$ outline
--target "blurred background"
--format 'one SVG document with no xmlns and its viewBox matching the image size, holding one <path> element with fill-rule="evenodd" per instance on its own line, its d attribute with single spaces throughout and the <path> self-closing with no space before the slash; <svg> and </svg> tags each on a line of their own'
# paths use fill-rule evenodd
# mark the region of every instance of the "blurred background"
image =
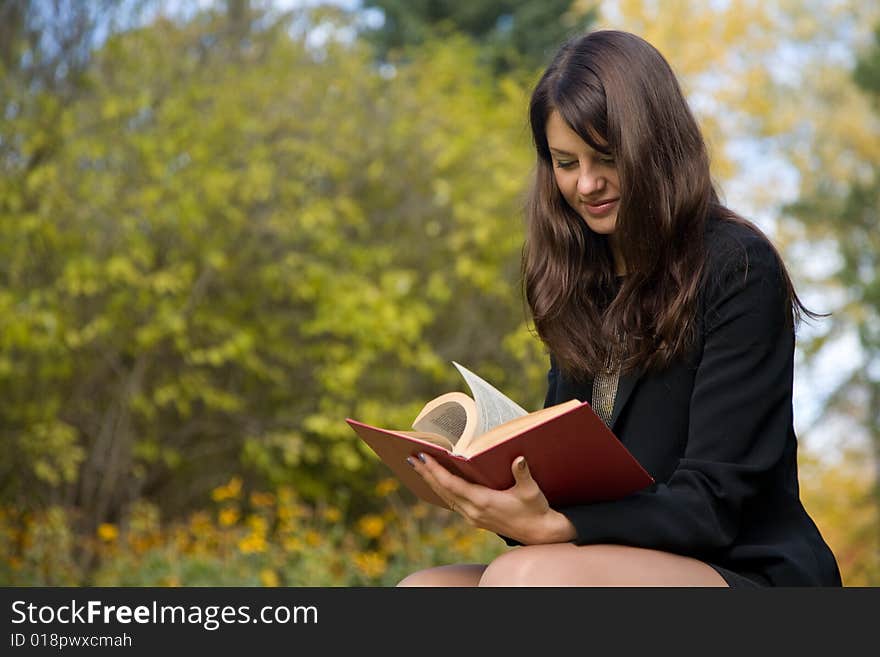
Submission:
<svg viewBox="0 0 880 657">
<path fill-rule="evenodd" d="M 803 500 L 836 554 L 847 586 L 880 585 L 880 5 L 862 0 L 616 0 L 466 0 L 286 1 L 0 0 L 0 585 L 256 585 L 319 586 L 392 585 L 413 569 L 454 561 L 484 561 L 506 549 L 500 538 L 414 500 L 345 425 L 345 417 L 406 429 L 427 398 L 464 387 L 450 361 L 463 362 L 531 411 L 543 403 L 547 357 L 526 319 L 519 276 L 524 195 L 533 162 L 525 110 L 529 91 L 561 40 L 587 29 L 609 27 L 634 31 L 658 46 L 680 76 L 710 144 L 715 177 L 728 204 L 759 224 L 781 248 L 806 305 L 831 317 L 799 326 L 795 402 Z"/>
</svg>

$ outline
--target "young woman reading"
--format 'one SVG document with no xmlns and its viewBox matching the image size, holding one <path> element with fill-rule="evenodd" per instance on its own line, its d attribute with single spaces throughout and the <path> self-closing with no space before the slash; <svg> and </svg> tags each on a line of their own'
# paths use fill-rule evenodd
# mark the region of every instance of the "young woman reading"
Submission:
<svg viewBox="0 0 880 657">
<path fill-rule="evenodd" d="M 514 547 L 488 564 L 442 565 L 408 575 L 400 585 L 444 586 L 509 585 L 688 586 L 841 585 L 837 561 L 799 499 L 792 393 L 795 322 L 805 312 L 776 249 L 759 229 L 723 205 L 712 183 L 705 143 L 670 66 L 656 49 L 636 35 L 606 29 L 564 43 L 532 93 L 529 112 L 538 163 L 527 209 L 528 231 L 523 268 L 526 295 L 537 332 L 551 354 L 546 406 L 574 398 L 588 401 L 658 483 L 618 501 L 552 509 L 520 457 L 512 465 L 516 485 L 500 492 L 461 481 L 424 454 L 411 459 L 411 465 L 468 523 L 500 534 Z"/>
</svg>

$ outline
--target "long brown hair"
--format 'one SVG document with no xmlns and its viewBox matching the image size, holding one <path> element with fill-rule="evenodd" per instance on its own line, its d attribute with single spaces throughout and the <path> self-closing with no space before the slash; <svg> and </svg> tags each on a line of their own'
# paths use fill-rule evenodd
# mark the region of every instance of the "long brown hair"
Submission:
<svg viewBox="0 0 880 657">
<path fill-rule="evenodd" d="M 528 111 L 538 159 L 526 209 L 528 228 L 523 254 L 523 284 L 536 331 L 564 372 L 582 379 L 598 371 L 608 355 L 609 345 L 623 341 L 623 370 L 660 368 L 686 352 L 696 340 L 696 310 L 705 264 L 704 234 L 709 216 L 744 224 L 763 236 L 758 228 L 722 205 L 711 178 L 708 153 L 701 133 L 669 64 L 653 46 L 634 34 L 603 29 L 570 40 L 561 47 L 533 90 Z M 547 119 L 555 110 L 591 148 L 614 155 L 621 189 L 615 232 L 628 273 L 618 291 L 615 284 L 614 265 L 607 236 L 594 233 L 564 199 L 556 185 L 546 133 Z M 801 304 L 779 259 L 795 315 L 810 314 Z"/>
</svg>

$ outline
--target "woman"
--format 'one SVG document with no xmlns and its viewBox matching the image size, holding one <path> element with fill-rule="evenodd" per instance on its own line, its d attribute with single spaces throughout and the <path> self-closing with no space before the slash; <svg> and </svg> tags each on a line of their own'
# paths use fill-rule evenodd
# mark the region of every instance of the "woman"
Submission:
<svg viewBox="0 0 880 657">
<path fill-rule="evenodd" d="M 760 230 L 722 205 L 711 181 L 706 147 L 672 70 L 657 50 L 639 37 L 618 31 L 596 31 L 563 45 L 533 91 L 529 111 L 538 164 L 527 210 L 528 234 L 523 263 L 526 294 L 537 332 L 551 354 L 546 406 L 574 398 L 587 400 L 659 483 L 619 501 L 551 509 L 521 457 L 512 464 L 516 485 L 500 492 L 461 481 L 424 454 L 410 464 L 452 508 L 475 526 L 496 532 L 516 547 L 487 564 L 448 565 L 420 571 L 405 578 L 400 585 L 583 585 L 682 586 L 841 585 L 837 562 L 799 499 L 792 405 L 794 322 L 805 311 L 776 251 Z"/>
</svg>

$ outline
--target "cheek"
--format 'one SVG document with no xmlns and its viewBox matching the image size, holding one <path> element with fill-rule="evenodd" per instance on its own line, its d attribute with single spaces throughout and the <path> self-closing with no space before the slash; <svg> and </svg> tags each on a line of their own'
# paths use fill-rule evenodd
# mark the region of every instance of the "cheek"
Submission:
<svg viewBox="0 0 880 657">
<path fill-rule="evenodd" d="M 564 173 L 557 170 L 554 174 L 556 184 L 560 194 L 570 203 L 574 189 L 569 176 L 565 176 Z"/>
<path fill-rule="evenodd" d="M 616 173 L 614 175 L 609 177 L 609 182 L 615 190 L 619 190 L 620 189 L 619 178 Z"/>
</svg>

